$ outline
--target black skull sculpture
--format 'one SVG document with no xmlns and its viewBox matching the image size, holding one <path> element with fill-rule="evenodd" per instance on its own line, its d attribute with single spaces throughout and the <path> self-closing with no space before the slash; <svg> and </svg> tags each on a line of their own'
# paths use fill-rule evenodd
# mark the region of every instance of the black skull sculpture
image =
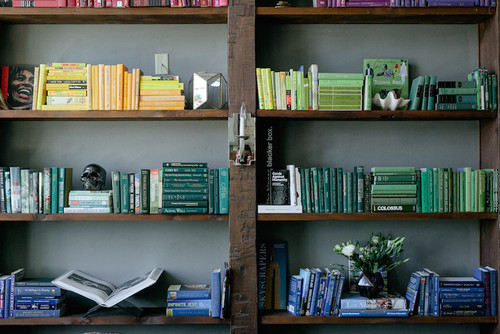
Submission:
<svg viewBox="0 0 500 334">
<path fill-rule="evenodd" d="M 86 166 L 81 175 L 81 179 L 83 186 L 83 190 L 103 190 L 105 186 L 106 182 L 106 170 L 98 164 L 90 164 Z"/>
</svg>

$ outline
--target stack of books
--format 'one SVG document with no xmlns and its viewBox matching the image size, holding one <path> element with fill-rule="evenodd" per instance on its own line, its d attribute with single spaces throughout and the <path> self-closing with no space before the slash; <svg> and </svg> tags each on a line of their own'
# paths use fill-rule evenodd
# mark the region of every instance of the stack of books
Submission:
<svg viewBox="0 0 500 334">
<path fill-rule="evenodd" d="M 342 317 L 405 317 L 409 315 L 409 311 L 407 307 L 407 302 L 405 298 L 398 294 L 380 293 L 378 297 L 372 299 L 360 296 L 358 293 L 348 293 L 342 295 L 339 316 Z"/>
<path fill-rule="evenodd" d="M 99 191 L 81 190 L 73 190 L 69 192 L 69 207 L 64 207 L 64 213 L 113 213 L 113 196 L 112 191 L 108 190 Z"/>
<path fill-rule="evenodd" d="M 179 76 L 173 75 L 158 75 L 154 76 L 140 76 L 140 85 L 138 107 L 139 110 L 184 110 L 185 104 L 185 96 L 182 95 L 184 88 L 184 84 L 179 82 Z"/>
<path fill-rule="evenodd" d="M 341 296 L 345 280 L 345 276 L 337 270 L 331 271 L 326 267 L 324 271 L 318 268 L 301 268 L 298 275 L 292 275 L 290 279 L 287 310 L 291 314 L 298 316 L 322 316 L 339 315 L 340 303 Z"/>
<path fill-rule="evenodd" d="M 417 212 L 417 174 L 414 167 L 372 167 L 371 171 L 373 175 L 373 182 L 371 190 L 371 206 L 372 212 Z"/>
<path fill-rule="evenodd" d="M 319 86 L 318 90 L 319 94 L 319 110 L 363 110 L 363 95 L 364 75 L 361 73 L 319 73 L 318 76 L 319 82 Z"/>
<path fill-rule="evenodd" d="M 438 81 L 437 85 L 438 91 L 436 110 L 474 110 L 478 109 L 477 91 L 476 82 L 474 81 Z"/>
<path fill-rule="evenodd" d="M 439 282 L 440 290 L 439 307 L 441 316 L 482 316 L 486 315 L 486 291 L 485 284 L 476 278 L 472 277 L 440 277 Z M 484 291 L 474 293 L 474 297 L 467 297 L 463 294 L 450 295 L 444 292 L 453 288 L 480 288 Z M 489 315 L 491 315 L 491 293 L 488 297 L 489 311 Z"/>
<path fill-rule="evenodd" d="M 167 304 L 166 315 L 170 317 L 175 316 L 212 316 L 212 304 L 210 286 L 208 285 L 170 285 L 167 292 Z"/>
<path fill-rule="evenodd" d="M 37 279 L 23 280 L 24 276 L 24 269 L 19 269 L 8 275 L 0 276 L 0 300 L 2 301 L 0 311 L 0 318 L 22 318 L 55 317 L 62 316 L 65 310 L 64 295 L 62 290 L 58 287 L 51 283 L 51 279 Z"/>
</svg>

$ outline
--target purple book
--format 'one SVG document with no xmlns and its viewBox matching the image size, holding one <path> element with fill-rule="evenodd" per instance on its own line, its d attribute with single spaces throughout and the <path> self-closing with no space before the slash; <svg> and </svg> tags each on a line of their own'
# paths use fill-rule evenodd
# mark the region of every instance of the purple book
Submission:
<svg viewBox="0 0 500 334">
<path fill-rule="evenodd" d="M 390 7 L 390 1 L 376 1 L 370 0 L 368 1 L 350 1 L 346 3 L 346 7 Z"/>
<path fill-rule="evenodd" d="M 474 1 L 463 0 L 459 1 L 449 1 L 451 0 L 441 1 L 432 0 L 428 1 L 428 7 L 474 7 Z"/>
</svg>

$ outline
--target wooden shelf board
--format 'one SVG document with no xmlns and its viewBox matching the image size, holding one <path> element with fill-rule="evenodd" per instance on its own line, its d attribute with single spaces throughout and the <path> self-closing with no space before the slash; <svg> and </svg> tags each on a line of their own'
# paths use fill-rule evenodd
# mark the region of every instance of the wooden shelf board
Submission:
<svg viewBox="0 0 500 334">
<path fill-rule="evenodd" d="M 144 316 L 138 317 L 134 317 L 116 309 L 110 309 L 99 311 L 96 314 L 89 317 L 83 318 L 84 313 L 76 314 L 70 314 L 66 316 L 55 318 L 10 318 L 0 319 L 0 326 L 7 325 L 35 326 L 46 325 L 157 325 L 180 324 L 210 325 L 229 324 L 229 320 L 216 318 L 199 316 L 195 317 L 166 317 L 165 313 L 165 309 L 157 308 L 159 309 L 145 309 Z"/>
<path fill-rule="evenodd" d="M 499 321 L 497 316 L 475 316 L 439 317 L 421 316 L 399 317 L 356 317 L 352 318 L 348 317 L 328 316 L 314 316 L 310 317 L 300 316 L 294 316 L 284 311 L 277 311 L 273 312 L 264 312 L 260 317 L 260 323 L 264 325 L 301 325 L 324 324 L 411 324 L 495 324 Z"/>
<path fill-rule="evenodd" d="M 78 213 L 64 214 L 59 214 L 0 214 L 0 222 L 33 221 L 47 222 L 50 221 L 228 221 L 228 215 L 188 214 L 117 214 L 95 213 Z"/>
<path fill-rule="evenodd" d="M 302 8 L 292 7 L 286 8 L 258 7 L 256 10 L 257 20 L 268 23 L 288 23 L 321 24 L 337 23 L 342 24 L 435 24 L 476 24 L 484 22 L 494 16 L 496 8 L 486 7 L 460 8 L 441 8 L 437 7 L 429 8 L 310 8 L 312 7 Z"/>
<path fill-rule="evenodd" d="M 397 111 L 385 110 L 353 111 L 320 111 L 316 110 L 312 111 L 284 110 L 257 110 L 257 116 L 262 117 L 300 119 L 320 119 L 343 120 L 355 120 L 359 119 L 372 120 L 470 120 L 493 119 L 497 116 L 497 111 L 479 111 L 475 110 L 461 111 L 435 111 L 417 110 L 413 111 L 405 110 L 395 110 Z"/>
<path fill-rule="evenodd" d="M 472 220 L 476 220 L 480 219 L 485 220 L 496 220 L 499 214 L 495 213 L 456 212 L 452 213 L 418 213 L 410 212 L 408 213 L 352 213 L 348 214 L 342 213 L 265 213 L 267 214 L 259 213 L 257 217 L 258 221 L 314 221 L 327 220 L 350 221 L 354 220 L 361 221 L 395 220 Z"/>
<path fill-rule="evenodd" d="M 33 110 L 0 110 L 0 119 L 23 120 L 35 120 L 39 121 L 44 120 L 94 120 L 98 121 L 109 120 L 196 120 L 227 120 L 228 114 L 228 110 L 210 109 L 199 109 L 195 110 L 182 110 L 150 111 L 128 110 L 113 111 L 91 110 L 76 111 L 72 110 L 49 111 Z"/>
<path fill-rule="evenodd" d="M 155 7 L 125 8 L 9 8 L 5 7 L 0 9 L 0 23 L 23 24 L 223 24 L 227 23 L 227 15 L 228 11 L 227 7 L 199 8 L 177 8 Z"/>
</svg>

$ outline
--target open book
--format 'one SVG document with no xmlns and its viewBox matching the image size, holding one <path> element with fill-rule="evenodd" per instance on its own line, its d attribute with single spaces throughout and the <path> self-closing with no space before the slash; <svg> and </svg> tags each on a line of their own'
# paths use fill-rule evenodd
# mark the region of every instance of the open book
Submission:
<svg viewBox="0 0 500 334">
<path fill-rule="evenodd" d="M 100 280 L 77 270 L 70 271 L 54 279 L 52 283 L 61 288 L 78 294 L 94 301 L 99 305 L 105 307 L 111 307 L 131 296 L 155 283 L 163 271 L 161 268 L 155 268 L 145 275 L 132 279 L 116 287 L 108 282 Z"/>
</svg>

